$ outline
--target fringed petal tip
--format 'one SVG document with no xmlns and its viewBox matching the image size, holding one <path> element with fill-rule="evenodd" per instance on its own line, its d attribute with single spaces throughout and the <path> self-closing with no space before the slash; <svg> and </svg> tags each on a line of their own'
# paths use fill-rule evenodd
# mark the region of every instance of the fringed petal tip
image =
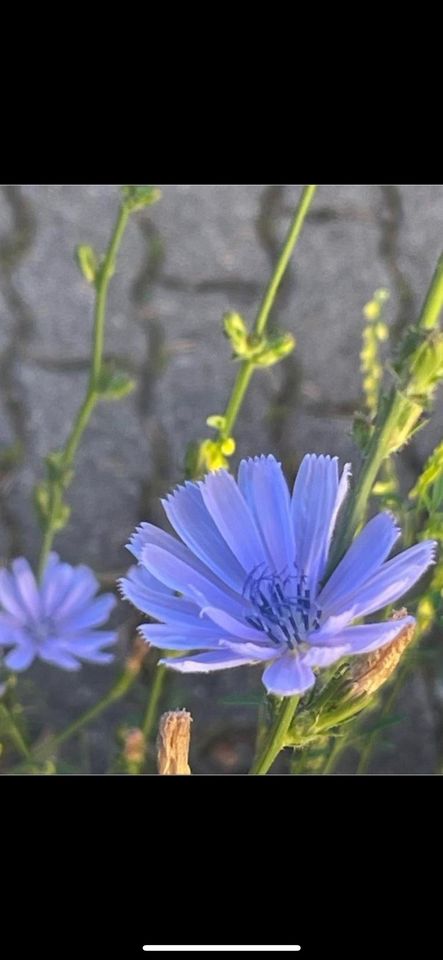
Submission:
<svg viewBox="0 0 443 960">
<path fill-rule="evenodd" d="M 429 543 L 430 549 L 430 556 L 429 565 L 433 565 L 437 562 L 438 549 L 439 545 L 437 541 L 432 540 L 428 541 L 423 541 Z"/>
</svg>

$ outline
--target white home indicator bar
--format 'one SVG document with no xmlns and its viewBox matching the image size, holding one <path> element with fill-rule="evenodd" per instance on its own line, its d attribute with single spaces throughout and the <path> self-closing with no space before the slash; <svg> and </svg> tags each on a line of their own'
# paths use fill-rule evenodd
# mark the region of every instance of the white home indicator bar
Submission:
<svg viewBox="0 0 443 960">
<path fill-rule="evenodd" d="M 204 945 L 185 946 L 174 945 L 152 946 L 146 945 L 142 947 L 144 951 L 156 951 L 167 952 L 171 951 L 178 952 L 194 952 L 214 951 L 218 952 L 229 951 L 254 952 L 256 951 L 263 952 L 284 952 L 301 951 L 300 945 L 272 946 L 267 945 L 263 946 L 251 945 L 216 945 L 202 946 Z"/>
</svg>

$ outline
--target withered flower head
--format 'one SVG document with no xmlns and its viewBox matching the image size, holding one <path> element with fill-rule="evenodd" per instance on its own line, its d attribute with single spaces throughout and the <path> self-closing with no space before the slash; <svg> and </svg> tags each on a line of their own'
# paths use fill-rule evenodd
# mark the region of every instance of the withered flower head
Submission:
<svg viewBox="0 0 443 960">
<path fill-rule="evenodd" d="M 413 638 L 415 623 L 410 623 L 401 628 L 399 632 L 390 643 L 371 652 L 354 659 L 347 678 L 352 682 L 348 695 L 352 699 L 362 696 L 371 696 L 382 685 L 388 680 L 396 668 L 404 651 L 411 642 Z M 407 610 L 403 609 L 394 612 L 391 620 L 403 620 L 407 615 Z"/>
<path fill-rule="evenodd" d="M 162 775 L 189 775 L 191 771 L 188 762 L 190 739 L 190 725 L 192 721 L 191 715 L 185 710 L 174 710 L 166 713 L 161 717 L 157 742 L 157 752 L 158 772 Z"/>
</svg>

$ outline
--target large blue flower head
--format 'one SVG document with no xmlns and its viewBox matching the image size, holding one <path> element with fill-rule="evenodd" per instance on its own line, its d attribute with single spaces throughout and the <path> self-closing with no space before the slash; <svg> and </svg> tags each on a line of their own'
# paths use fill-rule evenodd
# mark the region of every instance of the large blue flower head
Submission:
<svg viewBox="0 0 443 960">
<path fill-rule="evenodd" d="M 5 569 L 0 571 L 0 646 L 12 648 L 5 658 L 6 665 L 12 670 L 20 671 L 26 669 L 36 657 L 67 670 L 80 670 L 82 660 L 101 664 L 111 662 L 114 656 L 101 648 L 115 644 L 117 637 L 116 632 L 95 629 L 106 621 L 116 601 L 115 595 L 106 594 L 96 597 L 99 584 L 91 569 L 83 565 L 75 567 L 60 561 L 57 553 L 50 553 L 40 585 L 36 580 L 28 562 L 24 557 L 13 560 L 11 572 Z"/>
<path fill-rule="evenodd" d="M 426 540 L 387 561 L 400 532 L 391 515 L 383 512 L 367 523 L 327 581 L 323 582 L 337 517 L 348 490 L 350 467 L 346 465 L 339 480 L 337 457 L 307 455 L 301 464 L 291 497 L 280 465 L 272 455 L 245 460 L 240 463 L 237 482 L 225 469 L 212 473 L 200 482 L 186 482 L 162 501 L 167 516 L 182 542 L 146 522 L 136 530 L 128 547 L 139 562 L 120 583 L 123 595 L 142 611 L 163 623 L 143 626 L 139 629 L 148 643 L 165 650 L 193 652 L 163 661 L 172 669 L 183 672 L 207 672 L 247 664 L 266 663 L 262 681 L 269 692 L 283 697 L 304 692 L 316 682 L 313 668 L 329 666 L 343 656 L 373 651 L 393 639 L 413 618 L 354 626 L 353 622 L 394 602 L 412 587 L 434 560 L 435 542 Z"/>
</svg>

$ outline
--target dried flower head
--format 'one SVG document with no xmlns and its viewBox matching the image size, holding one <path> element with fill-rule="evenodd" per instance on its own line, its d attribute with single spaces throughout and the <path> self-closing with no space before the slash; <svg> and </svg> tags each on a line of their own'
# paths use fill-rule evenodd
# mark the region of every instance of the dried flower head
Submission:
<svg viewBox="0 0 443 960">
<path fill-rule="evenodd" d="M 413 639 L 415 624 L 411 623 L 403 626 L 393 640 L 382 647 L 366 655 L 356 658 L 347 677 L 352 683 L 348 695 L 352 699 L 363 696 L 371 696 L 388 680 L 396 668 L 402 655 Z M 403 609 L 393 613 L 392 621 L 403 621 L 407 614 L 407 610 Z"/>
<path fill-rule="evenodd" d="M 190 727 L 192 720 L 191 714 L 184 710 L 176 710 L 164 713 L 160 720 L 157 747 L 158 772 L 162 775 L 189 775 L 191 771 L 188 762 L 190 739 Z"/>
</svg>

